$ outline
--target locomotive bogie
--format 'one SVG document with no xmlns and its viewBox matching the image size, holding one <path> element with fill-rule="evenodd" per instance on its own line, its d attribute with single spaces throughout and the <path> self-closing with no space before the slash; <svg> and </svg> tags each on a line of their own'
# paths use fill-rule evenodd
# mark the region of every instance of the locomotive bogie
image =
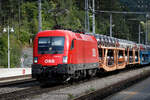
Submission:
<svg viewBox="0 0 150 100">
<path fill-rule="evenodd" d="M 76 80 L 80 78 L 91 77 L 95 75 L 97 70 L 98 63 L 94 63 L 92 64 L 81 64 L 77 65 L 71 64 L 66 64 L 55 66 L 46 67 L 42 67 L 42 65 L 33 64 L 32 67 L 32 77 L 38 79 L 36 80 L 40 80 L 51 79 L 48 81 L 56 81 L 56 80 L 60 82 L 65 82 L 66 80 L 68 81 L 72 79 L 75 80 Z M 66 79 L 70 79 L 68 80 Z"/>
</svg>

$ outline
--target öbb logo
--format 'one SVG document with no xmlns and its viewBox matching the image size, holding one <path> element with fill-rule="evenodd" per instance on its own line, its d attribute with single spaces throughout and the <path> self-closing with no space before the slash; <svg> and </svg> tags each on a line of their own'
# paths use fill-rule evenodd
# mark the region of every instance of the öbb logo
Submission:
<svg viewBox="0 0 150 100">
<path fill-rule="evenodd" d="M 55 60 L 53 59 L 45 59 L 44 62 L 47 63 L 55 63 Z"/>
</svg>

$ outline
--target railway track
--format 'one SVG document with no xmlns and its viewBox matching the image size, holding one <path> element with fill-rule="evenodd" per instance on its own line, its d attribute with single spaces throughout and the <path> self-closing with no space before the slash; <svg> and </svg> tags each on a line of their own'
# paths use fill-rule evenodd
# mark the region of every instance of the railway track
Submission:
<svg viewBox="0 0 150 100">
<path fill-rule="evenodd" d="M 26 89 L 19 90 L 12 92 L 1 94 L 0 95 L 0 100 L 19 100 L 23 98 L 36 95 L 47 92 L 55 90 L 61 88 L 66 87 L 66 84 L 65 86 L 61 85 L 57 86 L 52 86 L 48 88 L 42 88 L 39 86 L 33 86 L 29 88 L 24 88 Z"/>
<path fill-rule="evenodd" d="M 29 78 L 31 79 L 18 80 L 5 82 L 0 83 L 0 88 L 6 87 L 9 86 L 17 85 L 26 83 L 30 83 L 36 81 L 35 79 Z"/>
<path fill-rule="evenodd" d="M 45 93 L 56 90 L 63 88 L 69 87 L 73 85 L 69 84 L 57 84 L 42 88 L 41 88 L 39 83 L 37 81 L 33 80 L 34 81 L 29 81 L 18 83 L 12 84 L 8 84 L 3 87 L 0 87 L 0 100 L 19 100 L 23 98 L 32 96 L 39 95 L 43 93 Z M 134 68 L 126 68 L 128 69 L 124 69 L 120 71 L 110 72 L 112 73 L 107 73 L 101 76 L 102 77 L 104 78 L 105 77 L 116 74 L 123 73 L 136 69 Z M 78 83 L 73 83 L 74 87 L 75 86 L 79 84 L 81 84 L 88 81 L 93 81 L 99 78 L 100 77 L 95 77 L 89 80 L 85 79 L 87 80 L 76 82 Z"/>
<path fill-rule="evenodd" d="M 68 87 L 71 86 L 72 86 L 72 84 L 56 84 L 50 85 L 46 87 L 40 87 L 40 85 L 37 81 L 33 81 L 35 82 L 20 84 L 10 85 L 8 85 L 2 88 L 0 88 L 0 91 L 3 91 L 1 92 L 0 93 L 0 100 L 19 100 L 26 97 L 37 95 L 44 93 L 45 93 L 55 90 Z M 73 83 L 73 85 L 81 84 L 84 82 L 89 81 L 95 80 L 98 78 L 96 77 L 90 80 L 87 80 L 81 81 L 77 83 Z"/>
<path fill-rule="evenodd" d="M 0 78 L 0 88 L 3 87 L 11 85 L 19 84 L 23 83 L 27 82 L 25 83 L 33 81 L 36 79 L 32 79 L 31 76 L 32 75 L 20 75 L 22 76 L 17 76 L 2 78 Z"/>
</svg>

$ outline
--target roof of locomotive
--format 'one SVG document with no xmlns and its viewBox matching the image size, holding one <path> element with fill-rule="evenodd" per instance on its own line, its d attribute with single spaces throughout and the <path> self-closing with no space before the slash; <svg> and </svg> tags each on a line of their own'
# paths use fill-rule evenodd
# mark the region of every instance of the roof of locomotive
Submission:
<svg viewBox="0 0 150 100">
<path fill-rule="evenodd" d="M 59 33 L 63 35 L 67 33 L 70 34 L 73 32 L 66 30 L 46 30 L 39 32 L 37 35 L 38 37 L 43 36 L 47 36 L 51 34 Z"/>
<path fill-rule="evenodd" d="M 36 37 L 44 37 L 48 36 L 52 34 L 58 36 L 62 36 L 60 35 L 65 36 L 66 35 L 74 39 L 80 40 L 91 41 L 96 41 L 95 37 L 90 35 L 83 34 L 79 33 L 77 33 L 67 30 L 44 30 L 46 31 L 42 31 L 37 34 Z"/>
</svg>

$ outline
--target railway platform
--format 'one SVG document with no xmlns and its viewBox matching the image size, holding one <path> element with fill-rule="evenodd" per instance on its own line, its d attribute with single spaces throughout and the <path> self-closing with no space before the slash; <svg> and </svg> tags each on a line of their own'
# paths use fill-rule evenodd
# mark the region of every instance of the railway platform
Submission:
<svg viewBox="0 0 150 100">
<path fill-rule="evenodd" d="M 2 83 L 14 81 L 27 79 L 31 78 L 31 68 L 8 68 L 10 69 L 6 68 L 0 68 L 0 85 Z"/>
</svg>

